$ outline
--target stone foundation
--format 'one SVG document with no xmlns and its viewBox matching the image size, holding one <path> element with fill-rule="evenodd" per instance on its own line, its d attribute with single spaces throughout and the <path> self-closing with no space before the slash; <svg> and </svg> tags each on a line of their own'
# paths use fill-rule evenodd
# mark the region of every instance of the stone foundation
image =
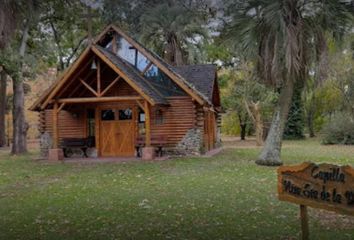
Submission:
<svg viewBox="0 0 354 240">
<path fill-rule="evenodd" d="M 45 132 L 41 134 L 40 139 L 40 157 L 43 159 L 47 159 L 49 155 L 49 151 L 52 147 L 52 143 L 53 143 L 52 139 L 49 133 L 47 132 Z"/>
<path fill-rule="evenodd" d="M 203 140 L 203 134 L 200 128 L 193 128 L 189 130 L 188 131 L 184 137 L 177 145 L 175 149 L 175 153 L 173 154 L 182 155 L 199 155 L 203 153 L 204 153 Z"/>
</svg>

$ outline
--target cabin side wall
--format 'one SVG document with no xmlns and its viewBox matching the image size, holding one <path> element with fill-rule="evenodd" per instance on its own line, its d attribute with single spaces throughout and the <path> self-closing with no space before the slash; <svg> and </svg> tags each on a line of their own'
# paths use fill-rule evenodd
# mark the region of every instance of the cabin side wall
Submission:
<svg viewBox="0 0 354 240">
<path fill-rule="evenodd" d="M 170 105 L 167 107 L 153 107 L 151 113 L 151 132 L 153 136 L 164 136 L 168 143 L 166 148 L 169 154 L 175 154 L 192 153 L 198 150 L 199 152 L 199 144 L 198 140 L 192 139 L 193 134 L 196 129 L 196 107 L 191 97 L 185 96 L 179 96 L 177 97 L 172 97 L 168 98 Z M 160 119 L 158 114 L 159 108 L 162 113 L 162 119 Z"/>
<path fill-rule="evenodd" d="M 70 112 L 63 110 L 58 114 L 58 122 L 59 142 L 64 138 L 82 138 L 86 137 L 85 111 L 75 111 L 75 113 Z M 49 110 L 41 111 L 40 114 L 40 124 L 39 130 L 41 135 L 40 140 L 40 145 L 41 157 L 46 158 L 48 155 L 48 150 L 52 147 L 53 131 L 53 110 Z"/>
</svg>

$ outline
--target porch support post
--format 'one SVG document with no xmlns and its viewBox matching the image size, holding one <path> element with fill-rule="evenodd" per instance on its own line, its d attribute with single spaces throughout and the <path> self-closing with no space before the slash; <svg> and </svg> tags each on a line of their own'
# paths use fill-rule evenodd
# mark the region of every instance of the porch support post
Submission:
<svg viewBox="0 0 354 240">
<path fill-rule="evenodd" d="M 100 98 L 101 95 L 101 67 L 100 60 L 97 60 L 97 93 Z"/>
<path fill-rule="evenodd" d="M 52 124 L 53 124 L 52 128 L 52 132 L 53 144 L 52 149 L 49 150 L 48 159 L 48 160 L 52 161 L 56 161 L 63 160 L 64 157 L 63 150 L 59 148 L 59 139 L 58 122 L 59 106 L 57 101 L 55 101 L 53 105 L 52 118 Z"/>
<path fill-rule="evenodd" d="M 143 160 L 153 160 L 155 156 L 155 151 L 154 147 L 151 146 L 151 120 L 150 105 L 145 99 L 144 103 L 145 119 L 145 146 L 142 150 L 142 156 Z"/>
<path fill-rule="evenodd" d="M 53 109 L 52 117 L 53 117 L 53 148 L 56 149 L 58 148 L 58 117 L 58 102 L 54 102 Z"/>
<path fill-rule="evenodd" d="M 95 110 L 95 142 L 97 153 L 98 158 L 100 155 L 101 157 L 100 146 L 100 111 L 99 107 L 96 107 Z"/>
<path fill-rule="evenodd" d="M 144 102 L 145 116 L 145 142 L 146 147 L 150 147 L 151 145 L 151 125 L 150 110 L 150 106 L 148 102 L 146 101 Z"/>
</svg>

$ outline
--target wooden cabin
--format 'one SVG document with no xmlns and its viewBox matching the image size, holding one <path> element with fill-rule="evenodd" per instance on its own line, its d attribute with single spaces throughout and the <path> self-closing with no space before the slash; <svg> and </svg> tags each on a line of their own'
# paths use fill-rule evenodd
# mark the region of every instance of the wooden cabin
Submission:
<svg viewBox="0 0 354 240">
<path fill-rule="evenodd" d="M 52 159 L 62 159 L 63 155 L 62 149 L 86 139 L 91 139 L 90 155 L 100 157 L 131 157 L 139 155 L 141 149 L 143 159 L 153 159 L 156 150 L 160 150 L 165 154 L 199 154 L 215 148 L 220 142 L 220 99 L 215 65 L 200 65 L 172 66 L 168 64 L 161 58 L 115 26 L 110 25 L 99 35 L 91 45 L 87 47 L 73 64 L 58 79 L 33 105 L 30 110 L 40 112 L 41 151 L 43 155 Z"/>
</svg>

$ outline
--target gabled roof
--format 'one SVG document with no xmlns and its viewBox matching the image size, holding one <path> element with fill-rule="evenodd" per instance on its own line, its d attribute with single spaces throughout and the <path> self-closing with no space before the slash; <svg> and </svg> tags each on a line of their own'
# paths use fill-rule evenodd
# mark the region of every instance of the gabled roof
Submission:
<svg viewBox="0 0 354 240">
<path fill-rule="evenodd" d="M 114 71 L 123 78 L 136 90 L 149 102 L 154 105 L 157 104 L 168 104 L 168 103 L 157 90 L 153 87 L 131 67 L 118 57 L 110 53 L 110 52 L 99 46 L 91 45 L 80 56 L 61 76 L 61 77 L 56 80 L 44 93 L 29 109 L 33 111 L 39 110 L 44 108 L 48 104 L 50 99 L 57 94 L 60 90 L 71 77 L 75 74 L 79 67 L 82 60 L 88 58 L 90 53 L 93 54 L 107 64 L 111 66 Z M 123 75 L 127 77 L 124 78 Z"/>
<path fill-rule="evenodd" d="M 147 100 L 152 104 L 167 104 L 167 101 L 161 92 L 143 76 L 129 63 L 99 45 L 108 40 L 110 35 L 115 32 L 121 36 L 161 70 L 165 74 L 179 87 L 188 94 L 201 105 L 213 105 L 213 89 L 215 85 L 216 73 L 216 68 L 212 65 L 201 65 L 174 67 L 165 62 L 162 58 L 153 52 L 146 48 L 136 40 L 127 35 L 121 30 L 114 25 L 110 25 L 97 37 L 93 45 L 88 46 L 84 52 L 79 57 L 62 75 L 31 107 L 30 110 L 39 110 L 45 108 L 65 84 L 78 70 L 83 61 L 89 57 L 92 52 L 100 58 L 118 74 L 124 78 L 136 90 Z"/>
<path fill-rule="evenodd" d="M 212 102 L 213 94 L 216 78 L 216 74 L 217 70 L 215 65 L 211 64 L 206 64 L 204 65 L 187 65 L 175 67 L 174 68 L 175 71 L 182 76 L 200 92 L 205 96 L 207 97 L 210 102 Z"/>
<path fill-rule="evenodd" d="M 117 32 L 120 35 L 139 51 L 147 58 L 151 61 L 157 66 L 166 74 L 180 87 L 200 104 L 206 103 L 211 104 L 207 96 L 197 90 L 195 86 L 193 85 L 182 76 L 178 73 L 177 73 L 173 67 L 167 63 L 158 55 L 152 51 L 144 47 L 140 42 L 124 33 L 123 31 L 114 25 L 110 25 L 96 38 L 95 42 L 96 44 L 100 43 L 108 32 L 113 31 Z"/>
<path fill-rule="evenodd" d="M 115 55 L 106 49 L 100 46 L 96 45 L 93 46 L 98 49 L 105 57 L 126 75 L 132 81 L 147 95 L 157 104 L 169 104 L 159 91 L 152 86 L 145 78 L 141 76 L 139 72 L 136 70 L 128 63 L 119 57 Z"/>
</svg>

